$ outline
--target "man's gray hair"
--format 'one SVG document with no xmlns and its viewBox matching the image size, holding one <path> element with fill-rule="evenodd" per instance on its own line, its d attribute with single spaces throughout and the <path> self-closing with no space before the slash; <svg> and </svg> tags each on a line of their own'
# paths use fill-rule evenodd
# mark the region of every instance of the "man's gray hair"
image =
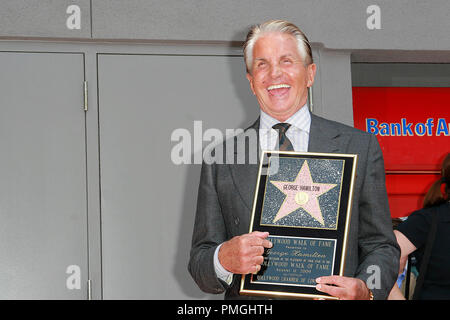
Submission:
<svg viewBox="0 0 450 320">
<path fill-rule="evenodd" d="M 266 22 L 252 26 L 249 31 L 243 46 L 244 52 L 244 56 L 247 72 L 250 73 L 253 60 L 253 47 L 259 37 L 265 33 L 272 32 L 279 32 L 289 34 L 295 37 L 297 41 L 297 46 L 305 66 L 313 63 L 312 52 L 308 39 L 306 36 L 297 26 L 290 22 L 283 20 L 270 20 Z"/>
</svg>

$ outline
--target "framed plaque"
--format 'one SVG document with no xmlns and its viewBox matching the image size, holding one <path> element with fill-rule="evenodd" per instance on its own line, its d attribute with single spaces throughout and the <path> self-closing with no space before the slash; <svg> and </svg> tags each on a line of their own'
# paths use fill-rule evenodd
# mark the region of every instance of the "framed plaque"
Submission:
<svg viewBox="0 0 450 320">
<path fill-rule="evenodd" d="M 309 153 L 265 151 L 261 158 L 250 226 L 250 232 L 257 231 L 269 232 L 268 240 L 273 243 L 273 247 L 265 250 L 263 263 L 259 273 L 243 275 L 239 294 L 295 298 L 334 298 L 315 289 L 316 283 L 315 279 L 322 276 L 343 275 L 354 182 L 356 173 L 357 155 L 342 154 Z"/>
</svg>

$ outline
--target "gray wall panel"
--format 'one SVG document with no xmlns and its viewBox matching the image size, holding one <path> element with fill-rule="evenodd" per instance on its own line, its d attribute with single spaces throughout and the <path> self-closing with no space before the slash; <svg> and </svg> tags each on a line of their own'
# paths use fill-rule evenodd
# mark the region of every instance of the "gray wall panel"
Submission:
<svg viewBox="0 0 450 320">
<path fill-rule="evenodd" d="M 87 299 L 87 235 L 84 112 L 82 108 L 83 54 L 30 53 L 0 52 L 0 149 L 2 154 L 0 163 L 0 299 Z M 66 281 L 69 276 L 66 272 L 69 265 L 76 265 L 81 269 L 80 288 L 69 290 L 66 286 Z"/>
<path fill-rule="evenodd" d="M 291 20 L 302 28 L 313 43 L 321 44 L 330 49 L 363 50 L 375 49 L 390 50 L 450 50 L 450 43 L 447 32 L 450 28 L 450 3 L 446 0 L 423 1 L 419 0 L 380 0 L 375 3 L 370 0 L 287 0 L 279 1 L 257 0 L 105 0 L 3 0 L 0 4 L 0 37 L 90 38 L 97 39 L 153 40 L 172 41 L 243 41 L 247 30 L 250 25 L 269 19 L 278 18 Z M 70 30 L 66 28 L 67 7 L 74 4 L 81 8 L 81 30 Z M 368 30 L 366 22 L 371 14 L 366 11 L 369 5 L 379 5 L 381 12 L 381 30 Z"/>
<path fill-rule="evenodd" d="M 392 49 L 415 50 L 450 50 L 450 43 L 447 32 L 450 28 L 450 3 L 446 0 L 423 1 L 419 0 L 380 0 L 375 2 L 371 0 L 288 0 L 280 1 L 258 0 L 152 0 L 131 0 L 127 1 L 115 0 L 97 0 L 92 2 L 93 10 L 93 38 L 118 39 L 151 39 L 170 40 L 243 41 L 249 25 L 269 19 L 279 18 L 291 20 L 300 26 L 314 43 L 322 43 L 325 47 L 335 49 Z M 366 12 L 368 5 L 377 4 L 381 10 L 381 30 L 369 30 L 366 25 L 366 21 L 369 16 Z"/>
<path fill-rule="evenodd" d="M 105 299 L 123 298 L 128 299 L 179 299 L 208 297 L 196 287 L 187 270 L 191 238 L 195 211 L 200 165 L 175 165 L 171 160 L 171 150 L 179 141 L 170 142 L 172 132 L 178 128 L 183 128 L 193 134 L 195 120 L 202 120 L 203 132 L 209 128 L 227 129 L 244 128 L 257 118 L 259 110 L 245 77 L 242 57 L 211 56 L 99 55 L 99 97 L 102 227 L 103 293 Z"/>
<path fill-rule="evenodd" d="M 90 11 L 90 0 L 79 0 L 75 1 L 71 0 L 2 0 L 0 4 L 0 37 L 52 37 L 81 38 L 91 38 Z M 66 20 L 71 15 L 66 13 L 67 7 L 71 5 L 78 5 L 81 11 L 81 18 L 80 29 L 71 30 L 66 27 Z"/>
</svg>

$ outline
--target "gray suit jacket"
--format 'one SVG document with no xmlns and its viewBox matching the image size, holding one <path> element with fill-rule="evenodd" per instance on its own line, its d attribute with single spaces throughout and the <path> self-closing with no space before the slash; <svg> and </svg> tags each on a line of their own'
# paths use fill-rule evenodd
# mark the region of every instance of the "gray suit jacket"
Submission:
<svg viewBox="0 0 450 320">
<path fill-rule="evenodd" d="M 385 185 L 385 178 L 383 156 L 375 136 L 348 126 L 312 115 L 308 151 L 315 152 L 358 154 L 357 176 L 354 189 L 354 194 L 344 275 L 359 278 L 365 281 L 370 277 L 370 283 L 377 288 L 372 289 L 375 299 L 386 299 L 397 278 L 400 252 L 392 229 Z M 225 293 L 225 298 L 237 299 L 242 298 L 238 293 L 241 275 L 234 275 L 233 283 L 229 286 L 216 277 L 213 261 L 214 252 L 217 246 L 235 236 L 248 233 L 258 170 L 258 164 L 221 164 L 203 164 L 200 179 L 197 208 L 188 269 L 201 290 L 210 293 Z M 259 118 L 253 125 L 245 130 L 259 130 Z M 250 152 L 247 145 L 246 153 Z M 234 136 L 235 148 L 237 144 Z"/>
</svg>

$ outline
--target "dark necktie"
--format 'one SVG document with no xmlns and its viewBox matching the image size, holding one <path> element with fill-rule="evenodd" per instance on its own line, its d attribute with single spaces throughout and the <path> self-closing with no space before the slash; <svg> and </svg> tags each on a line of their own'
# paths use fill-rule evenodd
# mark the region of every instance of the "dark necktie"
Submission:
<svg viewBox="0 0 450 320">
<path fill-rule="evenodd" d="M 289 139 L 286 135 L 286 131 L 292 126 L 288 123 L 277 123 L 279 124 L 275 124 L 272 128 L 278 131 L 279 139 L 279 151 L 294 151 L 294 149 L 290 140 Z"/>
</svg>

